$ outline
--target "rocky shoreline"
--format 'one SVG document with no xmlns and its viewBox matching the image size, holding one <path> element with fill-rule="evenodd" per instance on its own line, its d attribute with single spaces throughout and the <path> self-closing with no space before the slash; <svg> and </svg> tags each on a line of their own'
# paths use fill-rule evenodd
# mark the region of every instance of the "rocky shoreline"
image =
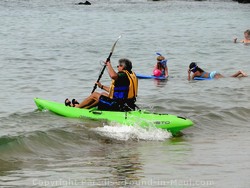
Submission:
<svg viewBox="0 0 250 188">
<path fill-rule="evenodd" d="M 250 3 L 250 0 L 234 0 L 232 1 L 237 1 L 239 3 Z"/>
</svg>

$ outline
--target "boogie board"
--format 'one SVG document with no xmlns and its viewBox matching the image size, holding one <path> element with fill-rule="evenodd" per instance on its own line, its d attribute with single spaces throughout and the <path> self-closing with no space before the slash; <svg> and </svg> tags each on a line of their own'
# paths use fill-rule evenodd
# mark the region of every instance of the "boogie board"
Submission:
<svg viewBox="0 0 250 188">
<path fill-rule="evenodd" d="M 150 75 L 136 74 L 137 78 L 140 79 L 152 79 L 165 80 L 168 78 L 164 76 L 158 76 Z"/>
<path fill-rule="evenodd" d="M 142 127 L 147 127 L 152 126 L 169 131 L 174 135 L 178 133 L 183 129 L 187 128 L 193 125 L 193 122 L 189 119 L 179 116 L 174 115 L 157 113 L 153 113 L 143 110 L 138 110 L 125 112 L 117 111 L 107 111 L 99 110 L 95 107 L 90 109 L 78 108 L 67 106 L 66 107 L 64 103 L 60 103 L 52 101 L 44 100 L 39 98 L 35 98 L 34 101 L 37 106 L 39 110 L 48 110 L 56 114 L 67 117 L 76 118 L 85 118 L 97 120 L 105 120 L 108 122 L 116 122 L 123 125 L 130 126 L 138 125 Z"/>
<path fill-rule="evenodd" d="M 212 78 L 208 77 L 210 78 L 198 77 L 194 77 L 194 80 L 212 80 Z"/>
</svg>

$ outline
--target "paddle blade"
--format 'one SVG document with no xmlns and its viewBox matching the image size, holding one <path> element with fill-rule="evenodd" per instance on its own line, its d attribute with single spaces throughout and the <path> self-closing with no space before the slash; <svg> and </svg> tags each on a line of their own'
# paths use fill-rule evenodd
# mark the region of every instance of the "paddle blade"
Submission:
<svg viewBox="0 0 250 188">
<path fill-rule="evenodd" d="M 106 61 L 106 62 L 110 61 L 110 59 L 113 53 L 115 47 L 118 41 L 121 37 L 121 35 L 120 35 L 113 45 L 111 49 L 111 51 Z"/>
</svg>

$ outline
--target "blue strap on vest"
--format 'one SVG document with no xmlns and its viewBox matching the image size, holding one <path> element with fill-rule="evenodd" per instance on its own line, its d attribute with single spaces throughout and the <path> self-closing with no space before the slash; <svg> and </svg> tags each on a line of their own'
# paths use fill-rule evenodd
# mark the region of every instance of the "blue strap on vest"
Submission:
<svg viewBox="0 0 250 188">
<path fill-rule="evenodd" d="M 118 99 L 124 99 L 128 97 L 128 95 L 129 87 L 127 86 L 119 86 L 121 87 L 118 86 L 114 88 L 114 93 L 113 98 Z"/>
</svg>

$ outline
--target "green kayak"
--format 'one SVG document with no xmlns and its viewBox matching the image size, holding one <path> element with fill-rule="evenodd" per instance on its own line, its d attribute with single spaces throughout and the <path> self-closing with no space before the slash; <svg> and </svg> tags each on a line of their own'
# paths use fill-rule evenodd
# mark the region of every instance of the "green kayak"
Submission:
<svg viewBox="0 0 250 188">
<path fill-rule="evenodd" d="M 163 129 L 168 131 L 175 135 L 183 129 L 187 128 L 193 125 L 192 121 L 183 117 L 173 115 L 156 113 L 151 113 L 147 111 L 141 110 L 131 111 L 127 112 L 109 111 L 102 111 L 95 108 L 87 109 L 81 108 L 77 108 L 66 106 L 62 103 L 45 100 L 39 98 L 35 98 L 34 100 L 39 110 L 48 110 L 59 115 L 67 117 L 76 118 L 88 118 L 97 120 L 100 119 L 105 120 L 109 122 L 116 122 L 123 125 L 133 126 L 134 125 L 139 125 L 142 127 L 154 126 L 154 127 Z"/>
</svg>

